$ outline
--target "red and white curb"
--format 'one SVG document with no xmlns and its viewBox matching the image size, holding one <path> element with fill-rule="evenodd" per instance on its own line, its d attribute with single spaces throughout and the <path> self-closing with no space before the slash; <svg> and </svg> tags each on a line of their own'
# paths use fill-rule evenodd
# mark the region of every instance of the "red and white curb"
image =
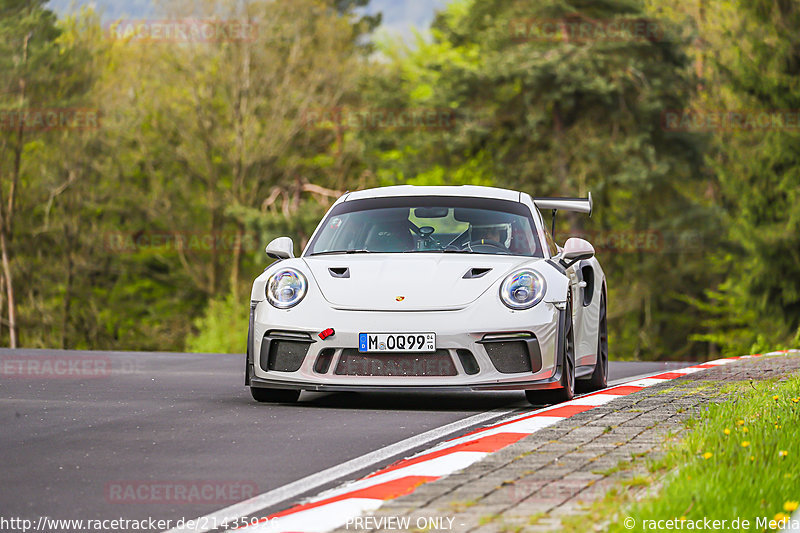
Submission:
<svg viewBox="0 0 800 533">
<path fill-rule="evenodd" d="M 439 479 L 462 469 L 550 425 L 650 386 L 705 369 L 727 364 L 758 355 L 750 355 L 712 361 L 635 380 L 533 412 L 516 415 L 499 423 L 478 429 L 460 437 L 447 441 L 387 467 L 361 479 L 322 493 L 307 502 L 271 515 L 247 526 L 239 527 L 249 533 L 274 533 L 285 532 L 322 533 L 331 531 L 366 513 L 377 510 L 384 502 L 413 492 L 420 485 Z M 800 353 L 800 350 L 787 350 L 763 355 L 777 355 L 789 353 Z"/>
</svg>

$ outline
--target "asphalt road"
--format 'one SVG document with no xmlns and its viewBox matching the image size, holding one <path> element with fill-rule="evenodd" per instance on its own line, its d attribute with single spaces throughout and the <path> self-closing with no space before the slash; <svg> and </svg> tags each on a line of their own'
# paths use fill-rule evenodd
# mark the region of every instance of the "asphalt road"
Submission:
<svg viewBox="0 0 800 533">
<path fill-rule="evenodd" d="M 255 404 L 243 384 L 243 355 L 0 350 L 0 451 L 0 518 L 111 519 L 181 519 L 205 515 L 246 497 L 269 491 L 405 439 L 490 410 L 530 409 L 521 392 L 426 394 L 305 393 L 295 406 Z M 611 363 L 611 380 L 686 366 L 690 363 Z M 347 477 L 353 478 L 395 461 L 399 456 L 369 465 Z M 186 503 L 181 491 L 199 496 L 194 503 Z M 287 501 L 268 509 L 274 511 L 292 502 Z M 339 479 L 313 491 L 340 483 Z"/>
</svg>

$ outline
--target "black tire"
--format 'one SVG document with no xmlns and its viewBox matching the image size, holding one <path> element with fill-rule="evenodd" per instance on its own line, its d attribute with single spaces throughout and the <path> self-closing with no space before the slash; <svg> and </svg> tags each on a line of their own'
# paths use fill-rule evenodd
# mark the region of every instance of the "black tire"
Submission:
<svg viewBox="0 0 800 533">
<path fill-rule="evenodd" d="M 608 340 L 606 294 L 602 294 L 600 302 L 599 313 L 598 338 L 598 360 L 593 373 L 590 379 L 578 382 L 578 388 L 580 392 L 591 392 L 604 389 L 608 386 Z"/>
<path fill-rule="evenodd" d="M 281 389 L 275 389 L 256 387 L 251 386 L 250 389 L 251 394 L 254 400 L 261 403 L 293 403 L 297 401 L 300 395 L 301 390 Z"/>
<path fill-rule="evenodd" d="M 575 375 L 574 358 L 575 350 L 571 298 L 567 303 L 567 307 L 565 315 L 565 324 L 560 342 L 561 349 L 562 373 L 560 383 L 561 387 L 556 389 L 538 390 L 525 390 L 527 400 L 534 405 L 562 403 L 573 399 L 575 394 Z"/>
</svg>

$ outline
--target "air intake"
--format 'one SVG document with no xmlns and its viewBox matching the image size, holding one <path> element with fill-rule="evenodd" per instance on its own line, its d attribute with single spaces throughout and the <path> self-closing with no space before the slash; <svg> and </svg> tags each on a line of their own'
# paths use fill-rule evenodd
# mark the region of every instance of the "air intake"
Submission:
<svg viewBox="0 0 800 533">
<path fill-rule="evenodd" d="M 471 351 L 463 349 L 458 349 L 457 354 L 461 362 L 463 367 L 466 374 L 471 375 L 477 374 L 480 370 L 479 366 L 474 356 Z"/>
<path fill-rule="evenodd" d="M 332 277 L 336 278 L 345 279 L 350 278 L 350 272 L 348 267 L 333 267 L 328 269 Z"/>
<path fill-rule="evenodd" d="M 542 366 L 541 350 L 538 341 L 534 335 L 528 332 L 514 333 L 488 334 L 479 342 L 484 348 L 492 363 L 498 371 L 505 374 L 522 373 L 535 373 L 541 370 Z"/>
<path fill-rule="evenodd" d="M 480 278 L 484 276 L 492 270 L 491 268 L 471 268 L 463 277 L 463 279 L 476 279 Z"/>
<path fill-rule="evenodd" d="M 314 367 L 314 371 L 319 374 L 327 374 L 334 356 L 335 350 L 331 348 L 327 348 L 321 351 L 315 363 Z"/>
<path fill-rule="evenodd" d="M 447 350 L 437 350 L 436 352 L 423 354 L 415 353 L 363 354 L 354 349 L 344 349 L 334 371 L 335 375 L 396 377 L 407 376 L 421 377 L 426 376 L 457 376 L 457 370 Z"/>
<path fill-rule="evenodd" d="M 293 372 L 299 370 L 313 341 L 308 334 L 304 333 L 271 331 L 264 335 L 261 346 L 259 363 L 262 369 L 270 371 Z"/>
</svg>

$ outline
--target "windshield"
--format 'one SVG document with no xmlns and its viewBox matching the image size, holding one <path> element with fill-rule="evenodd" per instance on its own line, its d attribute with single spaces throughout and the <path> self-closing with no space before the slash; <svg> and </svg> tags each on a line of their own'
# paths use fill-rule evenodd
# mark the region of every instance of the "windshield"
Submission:
<svg viewBox="0 0 800 533">
<path fill-rule="evenodd" d="M 511 201 L 454 197 L 394 197 L 349 201 L 337 205 L 323 222 L 308 248 L 306 255 L 357 253 L 452 253 L 506 255 L 517 255 L 533 257 L 543 257 L 529 209 L 523 204 Z"/>
</svg>

